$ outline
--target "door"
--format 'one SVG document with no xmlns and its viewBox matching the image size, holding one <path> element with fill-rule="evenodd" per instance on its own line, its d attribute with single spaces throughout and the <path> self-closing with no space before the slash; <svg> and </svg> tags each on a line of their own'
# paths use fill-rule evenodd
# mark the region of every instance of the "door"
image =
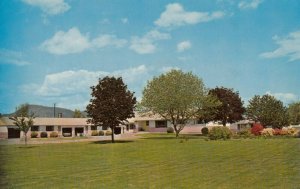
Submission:
<svg viewBox="0 0 300 189">
<path fill-rule="evenodd" d="M 8 138 L 20 138 L 20 130 L 18 129 L 12 128 L 8 128 Z"/>
</svg>

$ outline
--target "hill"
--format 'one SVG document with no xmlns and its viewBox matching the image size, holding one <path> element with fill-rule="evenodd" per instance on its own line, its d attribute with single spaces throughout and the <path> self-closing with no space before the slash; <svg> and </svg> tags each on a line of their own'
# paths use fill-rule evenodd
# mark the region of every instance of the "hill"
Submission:
<svg viewBox="0 0 300 189">
<path fill-rule="evenodd" d="M 33 112 L 36 117 L 54 117 L 54 107 L 50 107 L 39 105 L 29 105 L 29 112 Z M 55 115 L 57 118 L 60 113 L 61 113 L 63 118 L 72 118 L 74 114 L 74 111 L 65 108 L 57 107 L 55 109 Z M 12 114 L 2 115 L 5 116 L 11 116 L 15 113 L 10 113 Z M 81 113 L 86 116 L 86 113 L 84 112 Z"/>
</svg>

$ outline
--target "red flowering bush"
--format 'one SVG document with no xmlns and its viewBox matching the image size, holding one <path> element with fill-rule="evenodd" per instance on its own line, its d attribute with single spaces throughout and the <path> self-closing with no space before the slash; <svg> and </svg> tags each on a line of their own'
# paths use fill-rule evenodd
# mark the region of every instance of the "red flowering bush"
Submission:
<svg viewBox="0 0 300 189">
<path fill-rule="evenodd" d="M 255 135 L 260 135 L 261 131 L 264 129 L 262 125 L 258 123 L 255 123 L 251 129 L 251 133 Z"/>
<path fill-rule="evenodd" d="M 281 135 L 282 131 L 281 129 L 275 128 L 273 134 L 276 135 Z"/>
</svg>

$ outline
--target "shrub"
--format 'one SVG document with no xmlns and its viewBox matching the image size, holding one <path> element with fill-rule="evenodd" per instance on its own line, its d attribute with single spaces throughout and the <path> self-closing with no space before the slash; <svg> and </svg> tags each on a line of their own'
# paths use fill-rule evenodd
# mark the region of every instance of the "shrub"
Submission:
<svg viewBox="0 0 300 189">
<path fill-rule="evenodd" d="M 281 135 L 282 131 L 281 129 L 275 128 L 273 134 L 276 135 Z"/>
<path fill-rule="evenodd" d="M 201 129 L 201 133 L 206 136 L 207 134 L 208 136 L 209 131 L 210 130 L 206 127 L 204 127 Z"/>
<path fill-rule="evenodd" d="M 98 131 L 94 130 L 93 130 L 91 134 L 91 136 L 98 136 Z"/>
<path fill-rule="evenodd" d="M 295 128 L 288 128 L 287 130 L 287 134 L 290 136 L 298 136 L 298 132 L 300 132 Z"/>
<path fill-rule="evenodd" d="M 243 138 L 250 138 L 252 135 L 250 129 L 244 129 L 246 130 L 242 130 L 237 133 L 237 135 Z"/>
<path fill-rule="evenodd" d="M 217 127 L 213 127 L 209 132 L 209 138 L 212 140 L 224 139 L 222 140 L 230 139 L 232 135 L 232 133 L 229 128 L 222 126 L 215 126 Z"/>
<path fill-rule="evenodd" d="M 271 128 L 266 128 L 261 131 L 261 135 L 266 136 L 273 136 L 274 132 L 275 131 Z"/>
<path fill-rule="evenodd" d="M 56 132 L 51 132 L 50 135 L 51 138 L 55 138 L 58 137 L 58 133 Z"/>
<path fill-rule="evenodd" d="M 31 138 L 37 138 L 38 134 L 37 132 L 31 132 Z"/>
<path fill-rule="evenodd" d="M 174 133 L 174 131 L 173 127 L 168 127 L 167 129 L 167 133 Z"/>
<path fill-rule="evenodd" d="M 251 131 L 251 133 L 255 135 L 260 135 L 260 132 L 264 129 L 262 125 L 258 123 L 256 123 L 252 126 Z"/>
<path fill-rule="evenodd" d="M 107 130 L 105 134 L 107 136 L 111 135 L 112 133 L 112 131 L 108 130 Z"/>
<path fill-rule="evenodd" d="M 40 135 L 41 138 L 47 138 L 48 136 L 47 132 L 41 132 Z"/>
<path fill-rule="evenodd" d="M 99 132 L 99 136 L 104 136 L 104 134 L 105 134 L 103 130 L 100 130 Z"/>
</svg>

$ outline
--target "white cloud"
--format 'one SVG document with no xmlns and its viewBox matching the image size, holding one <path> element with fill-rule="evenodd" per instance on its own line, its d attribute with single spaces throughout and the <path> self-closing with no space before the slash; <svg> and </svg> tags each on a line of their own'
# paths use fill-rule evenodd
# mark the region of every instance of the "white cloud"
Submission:
<svg viewBox="0 0 300 189">
<path fill-rule="evenodd" d="M 49 15 L 55 15 L 63 13 L 69 10 L 70 9 L 70 5 L 64 2 L 64 0 L 21 0 L 24 2 L 32 6 L 35 6 L 40 8 L 45 13 Z"/>
<path fill-rule="evenodd" d="M 106 47 L 111 46 L 119 48 L 125 46 L 128 40 L 116 38 L 118 36 L 106 34 L 100 35 L 96 38 L 90 40 L 88 35 L 83 34 L 75 27 L 72 28 L 67 31 L 68 32 L 60 31 L 56 32 L 52 38 L 48 39 L 44 42 L 42 43 L 41 48 L 49 53 L 58 55 L 62 55 L 75 53 L 79 53 L 91 48 L 102 48 Z"/>
<path fill-rule="evenodd" d="M 6 49 L 0 49 L 0 64 L 12 64 L 20 66 L 28 65 L 31 63 L 25 60 L 24 59 L 24 54 L 20 52 L 8 50 Z"/>
<path fill-rule="evenodd" d="M 262 0 L 245 0 L 241 1 L 238 5 L 239 8 L 242 9 L 255 9 L 264 1 Z"/>
<path fill-rule="evenodd" d="M 300 59 L 300 31 L 290 33 L 287 37 L 283 38 L 280 38 L 276 36 L 272 38 L 278 46 L 279 44 L 279 46 L 276 50 L 269 52 L 262 53 L 261 56 L 265 58 L 270 58 L 289 57 L 290 62 L 291 61 L 298 60 Z"/>
<path fill-rule="evenodd" d="M 127 24 L 128 22 L 128 18 L 122 18 L 121 21 L 123 24 Z"/>
<path fill-rule="evenodd" d="M 156 30 L 151 30 L 150 32 L 146 33 L 143 37 L 133 36 L 131 40 L 131 44 L 129 48 L 139 54 L 148 54 L 153 53 L 156 51 L 156 47 L 155 43 L 156 41 L 169 39 L 171 38 L 170 34 L 166 33 L 162 33 Z"/>
<path fill-rule="evenodd" d="M 50 53 L 60 55 L 66 54 L 77 53 L 81 52 L 90 47 L 89 38 L 87 35 L 83 35 L 76 27 L 70 28 L 67 32 L 61 31 L 56 32 L 54 36 L 51 38 L 47 40 L 41 45 L 42 49 L 43 49 Z"/>
<path fill-rule="evenodd" d="M 42 84 L 41 85 L 35 84 L 28 84 L 21 87 L 24 92 L 30 92 L 35 91 L 35 95 L 39 96 L 50 97 L 61 97 L 73 95 L 78 94 L 82 94 L 89 95 L 90 90 L 89 87 L 97 84 L 98 79 L 107 76 L 111 76 L 122 77 L 125 83 L 129 84 L 139 82 L 144 75 L 149 71 L 145 65 L 140 65 L 140 66 L 123 70 L 119 70 L 111 72 L 101 71 L 92 71 L 82 70 L 74 71 L 72 70 L 56 73 L 46 75 Z"/>
<path fill-rule="evenodd" d="M 78 71 L 70 70 L 46 75 L 42 83 L 40 84 L 33 83 L 21 86 L 20 90 L 26 94 L 29 94 L 42 103 L 51 103 L 56 102 L 58 106 L 73 109 L 78 108 L 84 110 L 89 101 L 91 91 L 90 86 L 93 86 L 97 84 L 99 78 L 104 78 L 102 77 L 109 76 L 122 77 L 125 84 L 127 84 L 129 89 L 136 92 L 137 97 L 141 97 L 141 88 L 145 85 L 147 81 L 150 77 L 149 70 L 144 64 L 139 66 L 126 69 L 109 72 L 103 71 L 99 71 L 77 70 Z"/>
<path fill-rule="evenodd" d="M 174 4 L 169 4 L 166 6 L 166 10 L 161 14 L 159 19 L 154 22 L 157 26 L 164 27 L 180 26 L 188 24 L 195 24 L 203 22 L 208 22 L 212 20 L 219 19 L 225 16 L 225 13 L 221 11 L 211 12 L 213 13 L 205 12 L 191 12 L 185 11 L 181 4 L 177 3 L 172 3 Z"/>
<path fill-rule="evenodd" d="M 127 40 L 123 39 L 118 39 L 115 35 L 111 35 L 105 34 L 103 35 L 101 35 L 94 39 L 93 38 L 92 44 L 94 47 L 101 48 L 109 46 L 113 46 L 119 48 L 124 46 L 125 44 L 126 46 Z"/>
<path fill-rule="evenodd" d="M 286 104 L 293 102 L 298 100 L 298 96 L 292 93 L 272 93 L 269 91 L 265 93 L 269 95 L 276 97 L 275 98 L 280 100 Z"/>
<path fill-rule="evenodd" d="M 188 40 L 184 41 L 183 41 L 177 44 L 177 50 L 178 52 L 182 52 L 191 48 L 192 46 L 190 42 L 191 41 L 186 41 Z"/>
</svg>

